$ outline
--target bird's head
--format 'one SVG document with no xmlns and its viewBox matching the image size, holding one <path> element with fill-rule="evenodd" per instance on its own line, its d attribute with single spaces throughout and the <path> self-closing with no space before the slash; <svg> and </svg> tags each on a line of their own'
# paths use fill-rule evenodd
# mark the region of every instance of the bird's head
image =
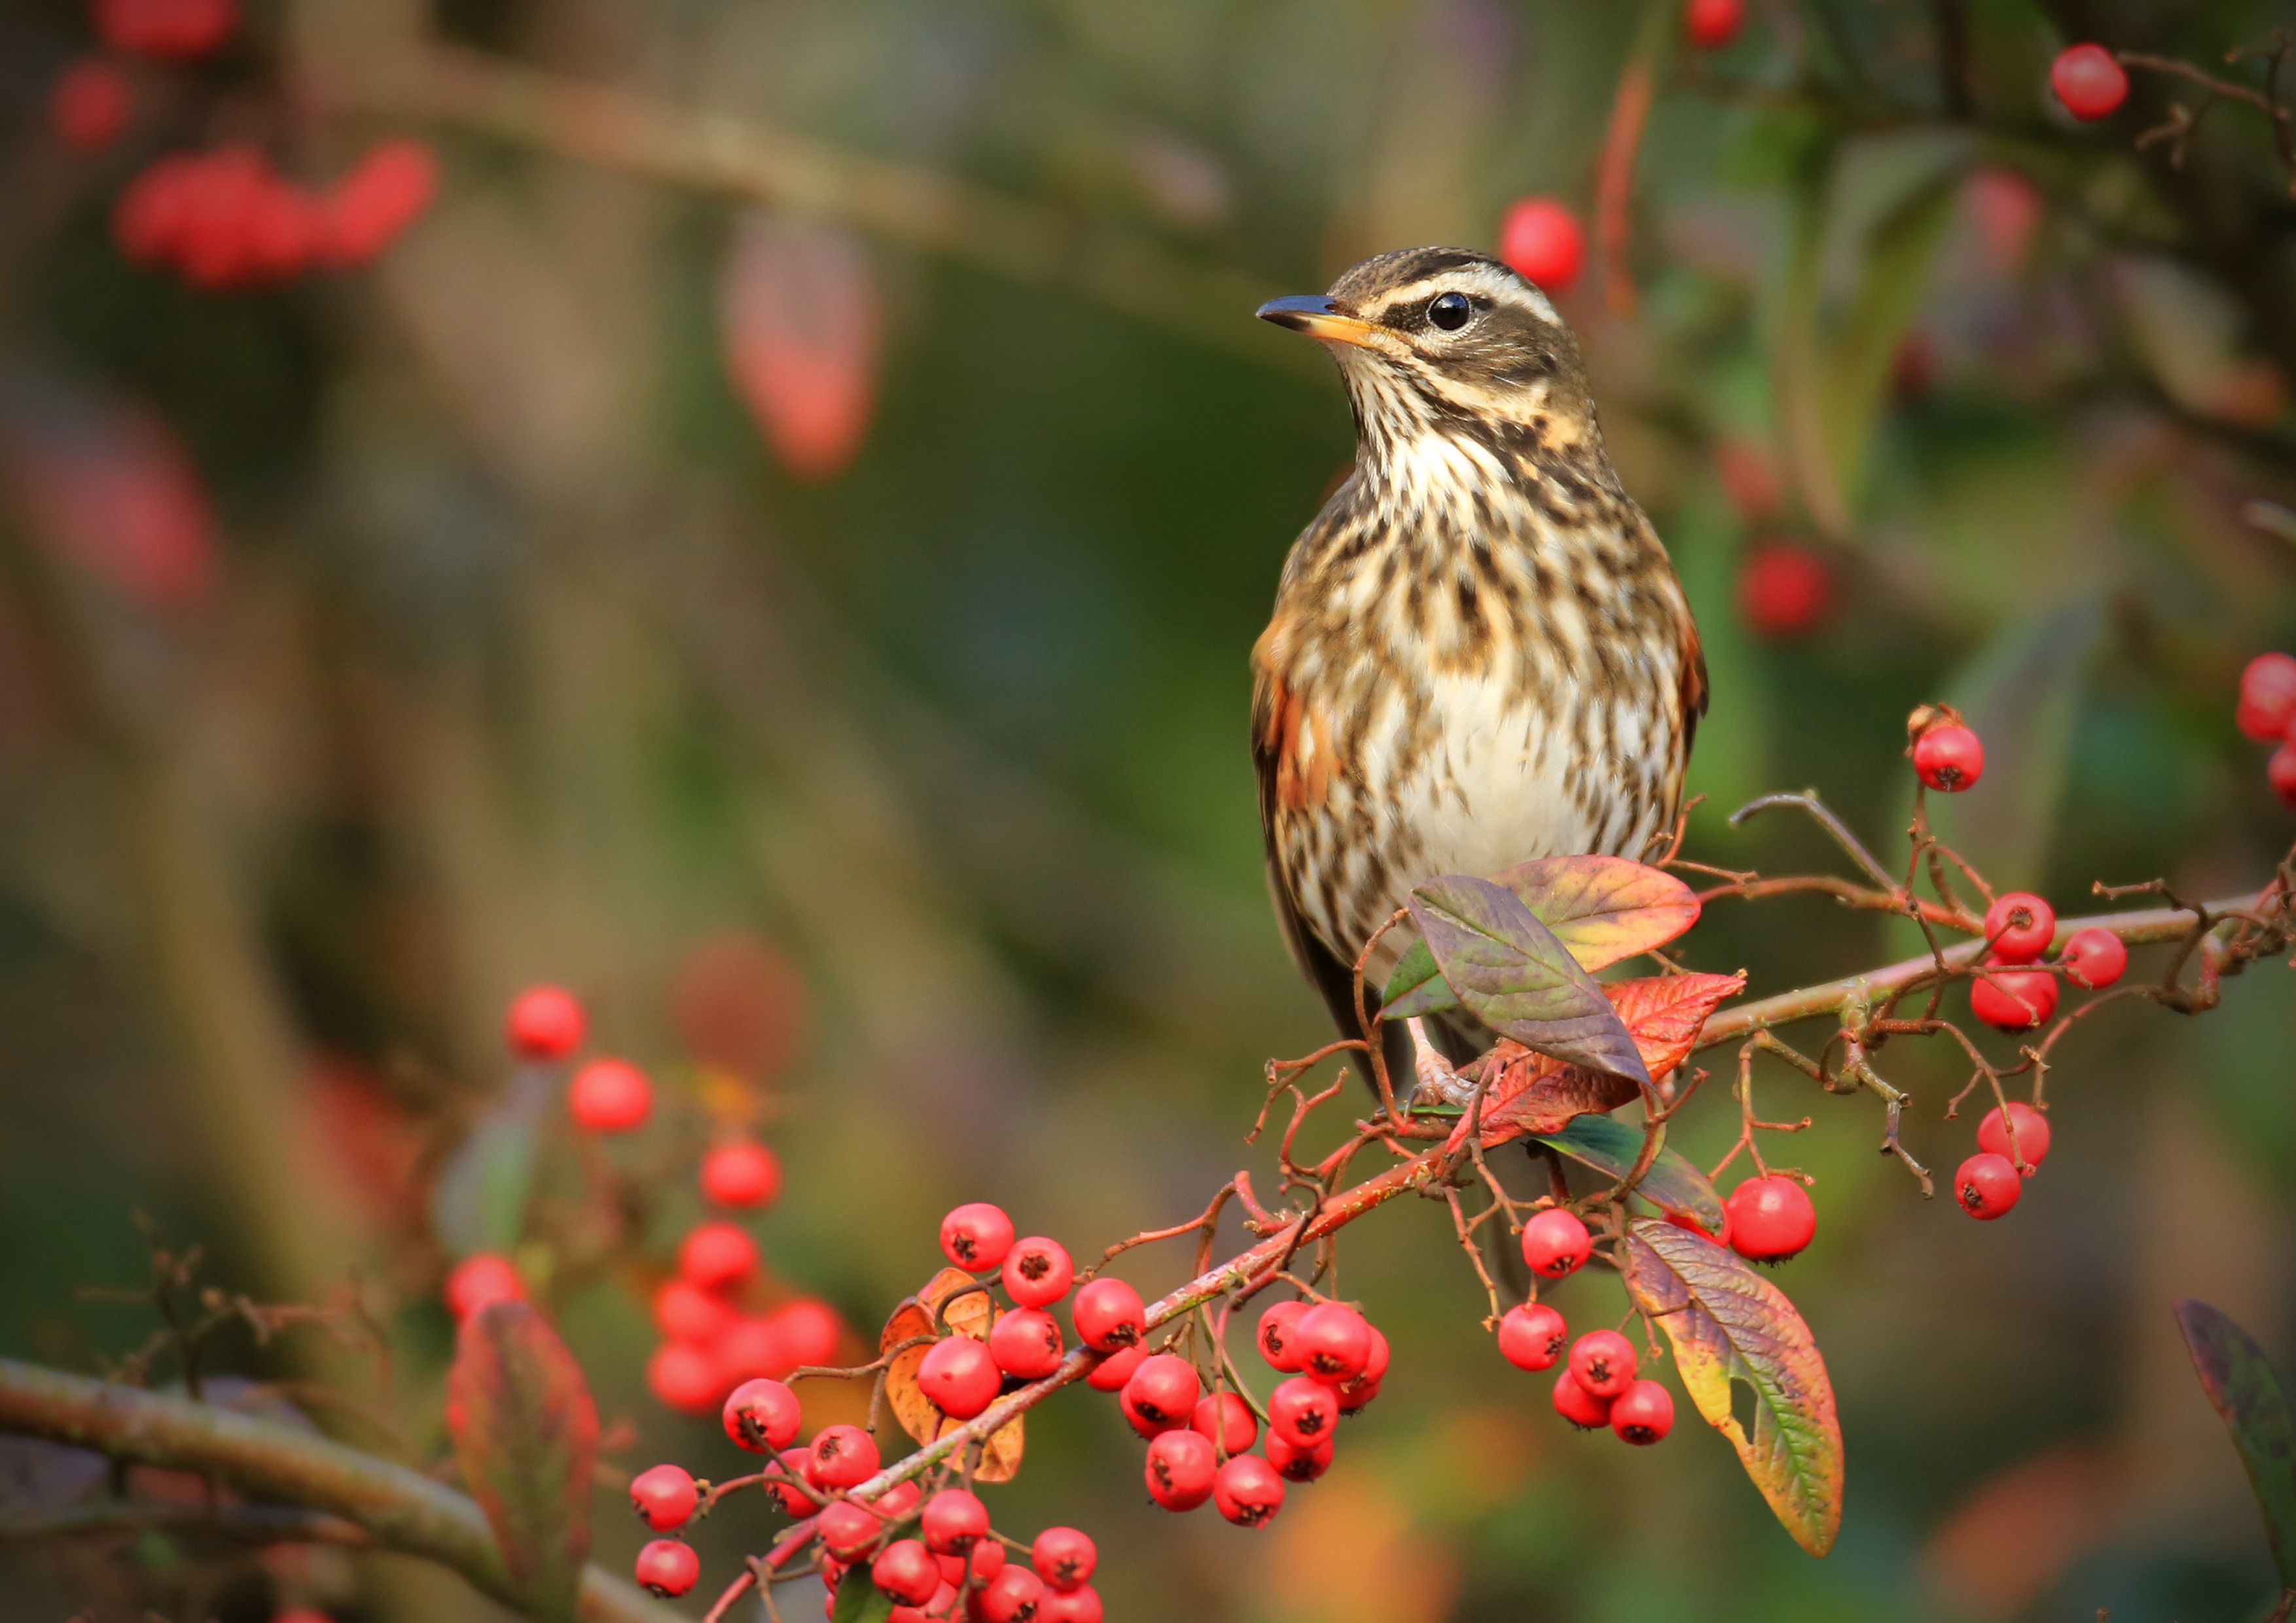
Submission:
<svg viewBox="0 0 2296 1623">
<path fill-rule="evenodd" d="M 1430 434 L 1479 442 L 1495 450 L 1558 455 L 1600 446 L 1577 342 L 1546 296 L 1529 281 L 1491 256 L 1460 249 L 1423 248 L 1381 254 L 1346 271 L 1325 294 L 1279 299 L 1259 307 L 1259 317 L 1318 339 L 1335 357 L 1354 405 L 1363 450 L 1371 460 L 1398 452 Z"/>
</svg>

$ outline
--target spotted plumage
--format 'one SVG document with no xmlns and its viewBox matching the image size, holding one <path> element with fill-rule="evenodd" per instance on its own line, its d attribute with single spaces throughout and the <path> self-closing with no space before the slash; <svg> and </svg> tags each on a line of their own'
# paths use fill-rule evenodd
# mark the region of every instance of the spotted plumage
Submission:
<svg viewBox="0 0 2296 1623">
<path fill-rule="evenodd" d="M 1540 291 L 1496 260 L 1464 250 L 1423 249 L 1383 255 L 1353 267 L 1323 297 L 1276 300 L 1259 314 L 1323 340 L 1338 363 L 1357 423 L 1357 464 L 1291 549 L 1269 625 L 1254 649 L 1253 741 L 1273 895 L 1289 944 L 1345 1029 L 1353 1032 L 1352 965 L 1365 939 L 1423 879 L 1444 873 L 1487 873 L 1534 856 L 1638 853 L 1671 824 L 1707 683 L 1696 629 L 1664 548 L 1609 464 L 1575 340 Z M 1403 943 L 1392 935 L 1371 963 L 1374 979 L 1390 968 Z"/>
</svg>

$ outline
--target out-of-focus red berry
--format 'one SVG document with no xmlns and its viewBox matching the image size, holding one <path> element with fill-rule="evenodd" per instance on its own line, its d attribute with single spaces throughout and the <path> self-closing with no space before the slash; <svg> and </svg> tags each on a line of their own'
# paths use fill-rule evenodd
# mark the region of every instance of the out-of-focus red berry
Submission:
<svg viewBox="0 0 2296 1623">
<path fill-rule="evenodd" d="M 1599 1329 L 1581 1335 L 1570 1348 L 1569 1372 L 1584 1392 L 1601 1399 L 1614 1399 L 1634 1381 L 1638 1371 L 1637 1357 L 1629 1340 L 1615 1330 Z"/>
<path fill-rule="evenodd" d="M 1070 1313 L 1078 1338 L 1086 1345 L 1104 1353 L 1138 1343 L 1145 1332 L 1145 1308 L 1138 1291 L 1127 1282 L 1111 1277 L 1095 1278 L 1078 1290 Z"/>
<path fill-rule="evenodd" d="M 2242 732 L 2259 742 L 2281 740 L 2296 717 L 2296 658 L 2282 652 L 2269 652 L 2254 657 L 2245 668 L 2241 677 L 2235 718 Z"/>
<path fill-rule="evenodd" d="M 726 1291 L 740 1286 L 754 1274 L 758 1262 L 757 1244 L 746 1231 L 727 1221 L 709 1221 L 695 1225 L 681 1242 L 678 1258 L 679 1274 L 694 1285 L 706 1291 Z"/>
<path fill-rule="evenodd" d="M 1298 1318 L 1291 1340 L 1300 1359 L 1302 1372 L 1328 1385 L 1341 1386 L 1364 1373 L 1372 1352 L 1372 1331 L 1357 1310 L 1339 1303 L 1322 1303 L 1310 1307 Z"/>
<path fill-rule="evenodd" d="M 658 1532 L 675 1531 L 689 1520 L 698 1502 L 699 1494 L 693 1476 L 676 1464 L 663 1463 L 639 1473 L 631 1482 L 630 1492 L 635 1511 L 650 1528 Z"/>
<path fill-rule="evenodd" d="M 1158 1504 L 1175 1512 L 1193 1510 L 1210 1498 L 1218 1463 L 1212 1441 L 1197 1431 L 1185 1429 L 1164 1432 L 1150 1441 L 1144 1471 L 1149 1493 Z"/>
<path fill-rule="evenodd" d="M 678 1540 L 666 1538 L 651 1541 L 638 1552 L 633 1575 L 640 1586 L 659 1597 L 674 1598 L 691 1591 L 700 1576 L 700 1560 L 692 1547 Z"/>
<path fill-rule="evenodd" d="M 498 1253 L 480 1252 L 463 1259 L 449 1272 L 443 1289 L 444 1299 L 456 1321 L 462 1321 L 494 1301 L 524 1299 L 524 1285 L 511 1260 Z"/>
<path fill-rule="evenodd" d="M 1254 1528 L 1264 1525 L 1280 1511 L 1285 1496 L 1285 1481 L 1267 1461 L 1259 1455 L 1247 1454 L 1232 1457 L 1218 1468 L 1213 1480 L 1213 1498 L 1221 1515 L 1234 1525 Z"/>
<path fill-rule="evenodd" d="M 60 74 L 50 93 L 49 111 L 52 128 L 66 145 L 83 152 L 100 150 L 116 141 L 126 130 L 133 113 L 133 96 L 127 79 L 117 66 L 101 59 L 87 59 L 71 64 Z"/>
<path fill-rule="evenodd" d="M 1577 217 L 1565 205 L 1552 197 L 1527 197 L 1513 203 L 1505 215 L 1500 232 L 1500 258 L 1550 295 L 1564 292 L 1575 283 L 1583 267 L 1586 252 L 1585 234 Z"/>
<path fill-rule="evenodd" d="M 740 1209 L 763 1208 L 774 1203 L 782 1188 L 782 1172 L 777 1157 L 766 1145 L 746 1140 L 713 1148 L 703 1159 L 699 1176 L 704 1197 L 719 1205 Z"/>
<path fill-rule="evenodd" d="M 1060 1592 L 1070 1592 L 1088 1582 L 1096 1569 L 1097 1552 L 1094 1539 L 1074 1528 L 1054 1526 L 1042 1530 L 1031 1545 L 1031 1564 L 1048 1587 Z"/>
<path fill-rule="evenodd" d="M 1553 1404 L 1557 1414 L 1575 1426 L 1589 1431 L 1608 1425 L 1611 1400 L 1587 1392 L 1569 1369 L 1565 1368 L 1558 1375 L 1553 1391 Z"/>
<path fill-rule="evenodd" d="M 816 1486 L 827 1488 L 852 1488 L 874 1475 L 881 1466 L 878 1447 L 869 1433 L 848 1423 L 826 1427 L 816 1436 L 807 1451 L 806 1479 Z"/>
<path fill-rule="evenodd" d="M 629 1062 L 615 1059 L 600 1059 L 580 1068 L 569 1086 L 569 1110 L 578 1126 L 593 1132 L 615 1133 L 633 1131 L 644 1125 L 652 1112 L 652 1086 L 644 1072 Z"/>
<path fill-rule="evenodd" d="M 1144 1345 L 1136 1345 L 1103 1357 L 1087 1372 L 1086 1378 L 1088 1387 L 1104 1392 L 1120 1392 L 1148 1355 Z"/>
<path fill-rule="evenodd" d="M 771 1315 L 771 1322 L 791 1368 L 833 1365 L 845 1333 L 842 1320 L 827 1303 L 808 1297 L 788 1304 Z"/>
<path fill-rule="evenodd" d="M 1056 1242 L 1044 1237 L 1031 1237 L 1016 1242 L 1001 1263 L 1001 1278 L 1006 1291 L 1016 1306 L 1046 1308 L 1067 1295 L 1074 1277 L 1074 1264 L 1067 1250 Z"/>
<path fill-rule="evenodd" d="M 1734 40 L 1742 27 L 1745 18 L 1744 0 L 1688 0 L 1685 12 L 1685 30 L 1693 44 L 1702 49 L 1712 50 L 1726 47 Z"/>
<path fill-rule="evenodd" d="M 2075 984 L 2094 990 L 2103 990 L 2116 984 L 2126 971 L 2128 957 L 2126 943 L 2110 930 L 2094 927 L 2074 931 L 2060 953 L 2060 962 L 2066 970 L 2066 978 Z"/>
<path fill-rule="evenodd" d="M 1737 602 L 1742 620 L 1759 636 L 1779 639 L 1795 637 L 1810 630 L 1825 619 L 1836 598 L 1833 569 L 1825 556 L 1815 549 L 1784 540 L 1759 545 L 1749 552 L 1741 566 L 1737 585 Z"/>
<path fill-rule="evenodd" d="M 1053 1590 L 1045 1595 L 1037 1613 L 1035 1623 L 1103 1623 L 1104 1614 L 1103 1603 L 1096 1591 L 1088 1584 L 1069 1591 Z"/>
<path fill-rule="evenodd" d="M 782 1380 L 800 1365 L 791 1355 L 775 1317 L 739 1314 L 708 1346 L 718 1366 L 721 1380 L 730 1387 L 752 1379 Z"/>
<path fill-rule="evenodd" d="M 1816 1211 L 1805 1187 L 1793 1179 L 1774 1175 L 1746 1179 L 1733 1191 L 1727 1201 L 1733 1249 L 1750 1260 L 1772 1263 L 1786 1261 L 1804 1250 L 1815 1234 Z"/>
<path fill-rule="evenodd" d="M 2028 1175 L 2041 1165 L 2050 1150 L 2051 1134 L 2047 1118 L 2033 1107 L 2021 1102 L 2012 1102 L 2005 1107 L 1997 1106 L 1981 1119 L 1976 1135 L 1980 1149 L 2022 1164 Z M 2011 1143 L 2011 1129 L 2013 1126 L 2015 1141 L 2013 1153 Z"/>
<path fill-rule="evenodd" d="M 1006 1313 L 996 1319 L 988 1345 L 997 1365 L 1004 1373 L 1031 1381 L 1050 1374 L 1060 1364 L 1063 1351 L 1062 1337 L 1056 1319 L 1041 1309 L 1019 1308 Z"/>
<path fill-rule="evenodd" d="M 985 1505 L 975 1495 L 960 1488 L 939 1490 L 925 1502 L 921 1516 L 921 1533 L 929 1549 L 938 1554 L 961 1556 L 990 1533 L 990 1520 Z"/>
<path fill-rule="evenodd" d="M 2267 780 L 2277 797 L 2284 806 L 2296 809 L 2296 741 L 2283 742 L 2267 759 L 2266 768 Z"/>
<path fill-rule="evenodd" d="M 1267 1437 L 1266 1455 L 1272 1467 L 1288 1481 L 1303 1482 L 1316 1480 L 1330 1468 L 1334 1454 L 1333 1440 L 1327 1438 L 1311 1447 L 1301 1447 L 1278 1432 L 1270 1430 Z"/>
<path fill-rule="evenodd" d="M 1014 1243 L 1015 1231 L 1011 1219 L 999 1207 L 985 1202 L 972 1202 L 955 1208 L 943 1218 L 939 1234 L 942 1249 L 953 1265 L 971 1273 L 982 1273 L 999 1267 Z"/>
<path fill-rule="evenodd" d="M 579 1047 L 586 1032 L 586 1017 L 580 1002 L 570 993 L 556 985 L 539 985 L 522 992 L 512 1002 L 505 1018 L 505 1037 L 514 1054 L 529 1061 L 547 1062 L 566 1059 Z"/>
<path fill-rule="evenodd" d="M 2050 904 L 2031 893 L 2010 892 L 1998 897 L 1988 908 L 1984 919 L 1984 930 L 1996 959 L 2003 963 L 2020 964 L 2036 962 L 2046 950 L 2055 930 L 2055 916 Z"/>
<path fill-rule="evenodd" d="M 2050 1020 L 2055 1013 L 2060 994 L 2057 978 L 2045 970 L 1996 967 L 1971 982 L 1971 1009 L 1978 1018 L 2001 1030 L 2010 1032 L 2028 1030 Z"/>
<path fill-rule="evenodd" d="M 879 1589 L 897 1601 L 914 1606 L 922 1606 L 929 1603 L 943 1582 L 939 1567 L 924 1545 L 915 1538 L 893 1540 L 878 1554 L 872 1567 L 872 1578 Z"/>
<path fill-rule="evenodd" d="M 722 1423 L 729 1439 L 748 1451 L 777 1455 L 795 1440 L 802 1423 L 802 1406 L 791 1389 L 776 1379 L 757 1378 L 743 1381 L 728 1395 L 722 1410 Z"/>
<path fill-rule="evenodd" d="M 2120 107 L 2127 98 L 2129 84 L 2125 70 L 2103 45 L 2093 43 L 2080 43 L 2065 49 L 2053 62 L 2050 77 L 2052 87 L 2062 103 L 2078 119 L 2093 121 L 2107 117 Z"/>
<path fill-rule="evenodd" d="M 2007 1156 L 1982 1151 L 1963 1161 L 1955 1176 L 1955 1193 L 1957 1202 L 1971 1217 L 1988 1221 L 1999 1217 L 2015 1206 L 2021 1194 L 2023 1181 Z"/>
<path fill-rule="evenodd" d="M 1578 1217 L 1556 1207 L 1537 1212 L 1526 1224 L 1521 1238 L 1524 1258 L 1532 1272 L 1545 1278 L 1558 1279 L 1575 1272 L 1591 1255 L 1593 1240 Z"/>
<path fill-rule="evenodd" d="M 327 244 L 336 263 L 355 266 L 373 258 L 428 209 L 438 190 L 438 162 L 429 146 L 413 140 L 391 140 L 375 146 L 338 183 L 325 201 Z"/>
<path fill-rule="evenodd" d="M 1339 1417 L 1339 1404 L 1335 1394 L 1322 1383 L 1306 1376 L 1293 1376 L 1278 1384 L 1267 1402 L 1270 1430 L 1279 1432 L 1300 1447 L 1309 1448 L 1333 1435 Z"/>
<path fill-rule="evenodd" d="M 736 1309 L 718 1297 L 681 1278 L 672 1277 L 657 1291 L 652 1306 L 653 1318 L 661 1333 L 669 1340 L 696 1343 L 712 1342 L 731 1327 L 739 1316 Z"/>
<path fill-rule="evenodd" d="M 1249 1451 L 1258 1438 L 1259 1423 L 1248 1404 L 1234 1392 L 1223 1391 L 1205 1396 L 1196 1404 L 1189 1422 L 1192 1429 L 1213 1439 L 1217 1449 L 1225 1455 Z"/>
<path fill-rule="evenodd" d="M 925 1397 L 948 1416 L 960 1421 L 970 1420 L 988 1408 L 1001 1390 L 1002 1374 L 986 1344 L 961 1332 L 945 1337 L 928 1349 L 916 1372 L 919 1387 Z"/>
<path fill-rule="evenodd" d="M 194 59 L 211 53 L 230 37 L 238 23 L 237 0 L 95 0 L 92 19 L 98 37 L 110 47 L 123 53 L 179 61 Z"/>
<path fill-rule="evenodd" d="M 1281 1373 L 1298 1373 L 1302 1366 L 1300 1355 L 1292 1344 L 1292 1332 L 1308 1305 L 1297 1299 L 1275 1302 L 1262 1313 L 1254 1339 L 1264 1359 Z"/>
<path fill-rule="evenodd" d="M 712 1413 L 724 1389 L 717 1362 L 707 1351 L 689 1344 L 674 1342 L 659 1347 L 648 1363 L 647 1378 L 649 1388 L 662 1404 L 677 1412 L 698 1415 Z"/>
<path fill-rule="evenodd" d="M 1974 732 L 1964 725 L 1947 725 L 1930 727 L 1913 744 L 1912 758 L 1918 776 L 1927 787 L 1943 792 L 1963 792 L 1977 784 L 1985 767 L 1982 742 Z"/>
<path fill-rule="evenodd" d="M 1128 1420 L 1145 1436 L 1188 1425 L 1201 1392 L 1200 1378 L 1190 1361 L 1168 1353 L 1158 1353 L 1144 1359 L 1123 1387 L 1120 1400 Z"/>
<path fill-rule="evenodd" d="M 1552 1367 L 1563 1350 L 1567 1332 L 1562 1315 L 1542 1304 L 1521 1304 L 1510 1309 L 1502 1316 L 1497 1331 L 1498 1348 L 1509 1363 L 1521 1369 L 1536 1372 Z"/>
<path fill-rule="evenodd" d="M 1609 1421 L 1613 1432 L 1630 1445 L 1648 1446 L 1663 1439 L 1671 1430 L 1675 1408 L 1669 1391 L 1658 1381 L 1644 1379 L 1634 1381 L 1611 1402 Z"/>
</svg>

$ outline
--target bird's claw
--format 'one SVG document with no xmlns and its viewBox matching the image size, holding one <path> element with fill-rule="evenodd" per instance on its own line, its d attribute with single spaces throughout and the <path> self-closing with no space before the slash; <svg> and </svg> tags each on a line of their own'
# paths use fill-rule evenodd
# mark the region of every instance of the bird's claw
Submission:
<svg viewBox="0 0 2296 1623">
<path fill-rule="evenodd" d="M 1406 1100 L 1406 1106 L 1414 1108 L 1433 1105 L 1464 1108 L 1472 1102 L 1476 1086 L 1458 1074 L 1451 1063 L 1427 1037 L 1418 1019 L 1407 1022 L 1414 1048 L 1414 1085 Z"/>
</svg>

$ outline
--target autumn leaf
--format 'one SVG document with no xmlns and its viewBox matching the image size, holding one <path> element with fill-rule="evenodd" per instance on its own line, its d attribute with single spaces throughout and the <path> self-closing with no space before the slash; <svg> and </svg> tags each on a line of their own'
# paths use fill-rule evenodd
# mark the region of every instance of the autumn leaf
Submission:
<svg viewBox="0 0 2296 1623">
<path fill-rule="evenodd" d="M 881 1333 L 881 1355 L 909 1338 L 936 1334 L 934 1310 L 945 1302 L 949 1304 L 940 1322 L 955 1331 L 986 1341 L 993 1321 L 994 1307 L 987 1291 L 972 1290 L 960 1297 L 957 1293 L 977 1284 L 973 1276 L 952 1266 L 939 1271 L 917 1296 L 903 1299 Z M 962 1423 L 949 1419 L 922 1392 L 916 1374 L 931 1346 L 921 1343 L 895 1355 L 886 1372 L 886 1399 L 902 1427 L 920 1443 L 929 1443 Z M 988 1438 L 975 1478 L 990 1483 L 1009 1480 L 1018 1471 L 1025 1447 L 1023 1420 L 1018 1416 Z"/>
<path fill-rule="evenodd" d="M 463 1322 L 447 1381 L 447 1418 L 460 1467 L 500 1544 L 512 1577 L 538 1619 L 571 1619 L 579 1578 L 589 1550 L 588 1490 L 598 1452 L 599 1425 L 595 1406 L 578 1365 L 540 1312 L 522 1300 L 493 1302 Z"/>
<path fill-rule="evenodd" d="M 2210 1304 L 2185 1299 L 2173 1307 L 2205 1394 L 2226 1424 L 2264 1517 L 2267 1537 L 2284 1589 L 2296 1590 L 2296 1430 L 2279 1382 L 2263 1351 L 2240 1325 Z"/>
<path fill-rule="evenodd" d="M 1623 1279 L 1637 1307 L 1659 1324 L 1673 1347 L 1684 1386 L 1701 1414 L 1731 1441 L 1750 1477 L 1789 1534 L 1814 1556 L 1827 1553 L 1838 1534 L 1843 1492 L 1843 1448 L 1830 1379 L 1808 1327 L 1783 1292 L 1734 1253 L 1701 1235 L 1658 1219 L 1634 1222 L 1626 1239 Z M 1741 1385 L 1751 1391 L 1751 1430 L 1734 1414 L 1734 1394 Z"/>
</svg>

